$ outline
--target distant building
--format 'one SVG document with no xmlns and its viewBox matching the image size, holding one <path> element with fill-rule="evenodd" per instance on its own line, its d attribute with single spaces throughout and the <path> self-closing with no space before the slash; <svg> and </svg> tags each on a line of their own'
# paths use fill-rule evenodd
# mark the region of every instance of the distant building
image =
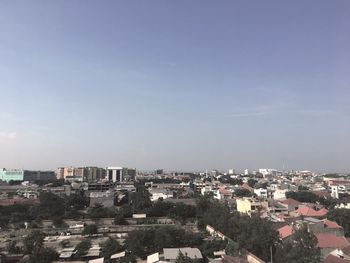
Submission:
<svg viewBox="0 0 350 263">
<path fill-rule="evenodd" d="M 268 175 L 276 176 L 277 174 L 277 170 L 275 169 L 259 169 L 259 173 L 261 173 L 264 177 Z"/>
<path fill-rule="evenodd" d="M 130 181 L 135 179 L 136 175 L 136 169 L 125 168 L 121 167 L 107 167 L 106 172 L 106 177 L 109 181 L 116 182 Z"/>
<path fill-rule="evenodd" d="M 12 169 L 6 170 L 8 169 L 1 169 L 0 172 L 0 180 L 8 182 L 11 181 L 28 181 L 33 182 L 38 180 L 47 181 L 54 181 L 56 178 L 54 171 L 36 171 L 17 169 Z"/>
<path fill-rule="evenodd" d="M 154 172 L 155 175 L 160 175 L 164 174 L 164 173 L 163 169 L 156 169 Z"/>
<path fill-rule="evenodd" d="M 249 169 L 245 169 L 244 171 L 244 175 L 249 175 L 250 173 Z"/>
<path fill-rule="evenodd" d="M 235 169 L 229 169 L 228 174 L 231 175 L 235 174 Z"/>
<path fill-rule="evenodd" d="M 96 167 L 90 166 L 92 167 L 87 166 L 89 167 L 64 167 L 58 168 L 56 173 L 57 177 L 57 179 L 64 179 L 70 181 L 82 181 L 89 182 L 96 181 L 100 180 L 104 178 L 106 174 L 106 170 L 103 168 Z"/>
</svg>

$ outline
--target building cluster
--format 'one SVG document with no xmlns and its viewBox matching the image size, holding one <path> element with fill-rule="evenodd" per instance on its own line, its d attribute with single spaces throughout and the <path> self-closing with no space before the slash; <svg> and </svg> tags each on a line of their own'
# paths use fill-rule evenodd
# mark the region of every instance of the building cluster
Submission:
<svg viewBox="0 0 350 263">
<path fill-rule="evenodd" d="M 133 168 L 114 166 L 103 168 L 91 166 L 84 167 L 66 167 L 58 168 L 56 172 L 48 171 L 10 170 L 4 169 L 0 170 L 0 203 L 1 207 L 16 204 L 37 204 L 41 192 L 50 192 L 62 197 L 83 192 L 89 199 L 89 207 L 100 205 L 104 207 L 113 208 L 121 204 L 127 195 L 136 191 L 136 184 L 143 184 L 149 193 L 151 202 L 163 200 L 174 203 L 179 202 L 195 205 L 195 197 L 206 196 L 227 204 L 231 210 L 251 216 L 255 214 L 272 222 L 278 230 L 281 242 L 288 242 L 297 230 L 306 225 L 309 231 L 315 235 L 325 263 L 336 262 L 350 262 L 350 242 L 344 235 L 344 230 L 341 225 L 327 218 L 328 209 L 318 201 L 298 201 L 287 195 L 292 192 L 297 193 L 303 192 L 312 193 L 318 200 L 332 198 L 337 201 L 335 209 L 350 209 L 350 180 L 348 176 L 337 176 L 319 174 L 308 171 L 293 171 L 287 172 L 274 169 L 260 169 L 254 172 L 247 169 L 242 173 L 237 173 L 234 168 L 224 172 L 216 170 L 194 173 L 165 172 L 162 168 L 149 172 L 137 171 Z M 201 260 L 203 256 L 199 248 L 187 247 L 166 248 L 147 257 L 147 263 L 174 262 L 181 253 L 186 255 L 192 259 Z M 229 263 L 242 262 L 264 262 L 249 252 L 244 260 L 229 256 L 221 251 L 217 251 L 215 262 Z M 98 256 L 101 252 L 97 243 L 90 248 L 86 262 L 104 262 Z M 87 221 L 77 222 L 77 221 L 68 222 L 69 233 L 79 235 Z M 113 219 L 104 218 L 99 229 L 99 233 L 105 233 L 121 227 L 112 225 Z M 75 251 L 72 247 L 60 250 L 62 261 L 71 258 Z M 221 233 L 208 225 L 207 230 L 210 235 L 227 240 L 225 233 Z M 124 226 L 117 234 L 120 239 L 135 226 Z M 142 214 L 128 220 L 132 223 L 140 224 L 140 219 L 146 219 L 146 215 Z M 75 240 L 65 235 L 56 238 L 48 236 L 47 243 L 63 239 Z M 46 231 L 50 235 L 54 235 L 61 231 L 49 226 Z M 171 219 L 161 218 L 157 220 L 162 224 L 175 224 Z M 114 254 L 111 260 L 116 262 L 126 254 Z M 53 185 L 55 180 L 65 181 L 65 184 Z M 21 184 L 8 184 L 12 181 L 21 182 Z M 46 184 L 34 184 L 38 181 L 45 181 Z"/>
</svg>

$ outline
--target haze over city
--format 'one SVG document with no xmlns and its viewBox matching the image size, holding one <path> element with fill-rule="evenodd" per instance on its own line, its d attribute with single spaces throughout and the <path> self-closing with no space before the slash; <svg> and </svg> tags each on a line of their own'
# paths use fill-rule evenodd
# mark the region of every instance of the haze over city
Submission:
<svg viewBox="0 0 350 263">
<path fill-rule="evenodd" d="M 38 169 L 54 169 L 60 166 L 96 165 L 103 166 L 116 164 L 145 169 L 190 170 L 245 168 L 308 169 L 318 171 L 350 171 L 350 109 L 349 105 L 350 85 L 350 1 L 318 1 L 281 3 L 277 1 L 219 1 L 138 1 L 9 1 L 0 1 L 0 167 Z"/>
</svg>

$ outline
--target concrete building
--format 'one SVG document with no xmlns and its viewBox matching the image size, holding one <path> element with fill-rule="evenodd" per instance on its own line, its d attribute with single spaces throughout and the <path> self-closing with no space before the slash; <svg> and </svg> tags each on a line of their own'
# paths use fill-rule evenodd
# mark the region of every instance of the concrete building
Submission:
<svg viewBox="0 0 350 263">
<path fill-rule="evenodd" d="M 237 207 L 237 211 L 241 213 L 250 215 L 255 212 L 262 210 L 267 210 L 268 208 L 268 202 L 266 201 L 262 201 L 256 200 L 252 198 L 238 198 L 237 200 L 236 198 Z"/>
<path fill-rule="evenodd" d="M 268 175 L 276 176 L 277 174 L 277 170 L 275 169 L 267 169 L 263 168 L 265 169 L 259 169 L 259 173 L 261 173 L 264 177 Z"/>
<path fill-rule="evenodd" d="M 36 171 L 17 169 L 4 169 L 4 168 L 0 170 L 0 180 L 8 182 L 11 181 L 28 181 L 33 182 L 39 180 L 48 181 L 52 181 L 56 179 L 55 174 L 53 171 Z"/>
<path fill-rule="evenodd" d="M 114 193 L 108 191 L 106 192 L 90 192 L 89 196 L 90 198 L 90 207 L 94 207 L 97 204 L 103 205 L 105 207 L 113 207 L 114 205 Z"/>
<path fill-rule="evenodd" d="M 106 172 L 106 177 L 109 181 L 116 182 L 130 181 L 135 179 L 136 175 L 136 169 L 125 168 L 121 167 L 107 167 Z"/>
<path fill-rule="evenodd" d="M 24 181 L 24 170 L 18 169 L 6 169 L 4 168 L 0 170 L 0 180 L 8 182 L 12 180 L 13 181 Z"/>
<path fill-rule="evenodd" d="M 85 181 L 89 182 L 98 181 L 105 178 L 106 174 L 106 169 L 97 167 L 85 167 L 86 171 L 85 175 L 84 180 Z"/>
<path fill-rule="evenodd" d="M 260 188 L 258 189 L 254 189 L 254 194 L 256 194 L 256 196 L 266 198 L 268 197 L 268 193 L 267 189 Z"/>
<path fill-rule="evenodd" d="M 106 170 L 103 168 L 102 168 L 90 166 L 86 167 L 62 167 L 57 169 L 56 176 L 57 174 L 57 179 L 64 179 L 70 181 L 82 181 L 89 182 L 96 181 L 100 180 L 104 178 L 106 174 Z"/>
</svg>

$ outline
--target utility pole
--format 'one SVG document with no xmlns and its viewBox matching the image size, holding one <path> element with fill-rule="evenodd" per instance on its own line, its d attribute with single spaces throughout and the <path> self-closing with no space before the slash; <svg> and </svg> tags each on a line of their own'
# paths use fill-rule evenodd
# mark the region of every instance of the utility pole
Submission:
<svg viewBox="0 0 350 263">
<path fill-rule="evenodd" d="M 269 262 L 273 263 L 272 249 L 272 246 L 270 246 L 270 255 L 271 261 Z"/>
</svg>

